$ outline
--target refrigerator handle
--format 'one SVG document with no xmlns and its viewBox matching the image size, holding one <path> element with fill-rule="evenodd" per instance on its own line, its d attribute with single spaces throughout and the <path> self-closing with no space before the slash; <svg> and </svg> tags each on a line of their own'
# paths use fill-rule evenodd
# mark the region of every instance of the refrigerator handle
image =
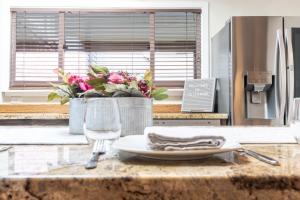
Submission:
<svg viewBox="0 0 300 200">
<path fill-rule="evenodd" d="M 285 39 L 286 53 L 287 77 L 287 102 L 286 117 L 286 121 L 287 125 L 289 125 L 292 119 L 294 107 L 293 105 L 294 103 L 294 67 L 293 50 L 291 38 L 291 29 L 289 28 L 290 29 L 285 29 Z"/>
<path fill-rule="evenodd" d="M 276 79 L 277 85 L 276 83 L 277 89 L 277 105 L 276 114 L 279 120 L 279 123 L 282 124 L 284 123 L 284 118 L 286 102 L 286 65 L 285 50 L 283 36 L 282 32 L 279 28 L 277 31 L 276 38 L 276 66 L 276 71 L 277 81 Z"/>
</svg>

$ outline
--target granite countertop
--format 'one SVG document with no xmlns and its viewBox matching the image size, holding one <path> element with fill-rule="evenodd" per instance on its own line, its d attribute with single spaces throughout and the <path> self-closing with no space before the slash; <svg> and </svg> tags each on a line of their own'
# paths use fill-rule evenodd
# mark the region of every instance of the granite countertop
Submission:
<svg viewBox="0 0 300 200">
<path fill-rule="evenodd" d="M 270 199 L 274 200 L 291 199 L 300 199 L 300 145 L 292 144 L 279 144 L 275 145 L 246 145 L 245 147 L 267 155 L 279 160 L 281 164 L 280 166 L 273 166 L 263 163 L 252 158 L 232 153 L 232 162 L 226 162 L 218 157 L 214 157 L 193 161 L 165 161 L 147 160 L 133 156 L 123 155 L 119 157 L 110 157 L 102 158 L 96 170 L 85 170 L 83 166 L 90 154 L 92 148 L 87 145 L 68 146 L 64 145 L 42 145 L 15 146 L 7 151 L 0 152 L 0 200 L 13 199 L 17 200 L 26 199 L 41 199 L 45 200 L 52 199 L 66 200 L 71 199 L 107 199 L 111 200 L 128 199 L 145 199 L 150 200 L 155 199 L 178 199 L 189 200 L 216 199 L 220 200 L 225 199 Z"/>
<path fill-rule="evenodd" d="M 217 120 L 226 119 L 228 118 L 228 115 L 224 113 L 153 113 L 153 118 L 156 119 L 213 119 Z M 0 120 L 17 119 L 46 119 L 56 119 L 54 120 L 61 119 L 67 119 L 69 118 L 69 114 L 59 113 L 0 113 Z"/>
</svg>

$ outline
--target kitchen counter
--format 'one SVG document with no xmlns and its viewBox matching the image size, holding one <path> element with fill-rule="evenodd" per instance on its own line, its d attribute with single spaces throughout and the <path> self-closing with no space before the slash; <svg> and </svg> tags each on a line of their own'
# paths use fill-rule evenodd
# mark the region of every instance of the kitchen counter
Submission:
<svg viewBox="0 0 300 200">
<path fill-rule="evenodd" d="M 40 145 L 17 146 L 4 152 L 0 152 L 0 200 L 13 199 L 17 200 L 26 199 L 57 199 L 61 200 L 76 199 L 107 199 L 111 200 L 128 199 L 180 199 L 189 200 L 216 199 L 220 200 L 225 199 L 270 199 L 274 200 L 291 199 L 300 199 L 300 145 L 292 144 L 279 144 L 275 145 L 246 145 L 247 148 L 267 155 L 279 160 L 282 166 L 273 166 L 263 163 L 252 158 L 235 154 L 231 162 L 226 162 L 219 158 L 215 157 L 194 161 L 163 161 L 147 160 L 124 154 L 119 157 L 110 157 L 102 158 L 96 170 L 85 170 L 83 166 L 90 154 L 91 147 L 87 145 L 66 146 L 60 145 Z"/>
<path fill-rule="evenodd" d="M 174 113 L 153 113 L 153 122 L 155 126 L 172 126 L 176 125 L 176 126 L 180 125 L 195 126 L 209 126 L 213 125 L 215 126 L 226 125 L 227 121 L 228 115 L 223 113 L 180 113 L 176 112 Z M 0 113 L 0 125 L 8 124 L 12 125 L 23 124 L 29 124 L 33 125 L 38 124 L 68 124 L 69 114 L 65 113 Z"/>
<path fill-rule="evenodd" d="M 63 124 L 67 124 L 67 120 L 69 119 L 68 109 L 68 105 L 48 104 L 2 104 L 0 107 L 0 124 L 8 124 L 12 125 L 21 124 Z M 172 104 L 168 101 L 167 104 L 162 104 L 154 103 L 153 108 L 153 113 L 154 125 L 165 126 L 183 125 L 196 126 L 208 126 L 215 125 L 213 126 L 226 125 L 227 123 L 228 115 L 224 113 L 181 113 L 181 104 Z"/>
<path fill-rule="evenodd" d="M 213 119 L 226 120 L 228 117 L 228 115 L 224 113 L 153 113 L 153 118 L 156 119 Z M 0 120 L 17 119 L 17 120 L 24 119 L 40 119 L 38 120 L 45 119 L 67 119 L 69 118 L 69 114 L 59 113 L 0 113 Z"/>
</svg>

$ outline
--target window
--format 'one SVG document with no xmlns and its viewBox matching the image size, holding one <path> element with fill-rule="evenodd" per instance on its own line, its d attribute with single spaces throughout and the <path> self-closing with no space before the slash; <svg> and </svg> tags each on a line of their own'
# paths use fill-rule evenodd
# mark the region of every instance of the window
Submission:
<svg viewBox="0 0 300 200">
<path fill-rule="evenodd" d="M 201 36 L 200 28 L 201 24 L 201 10 L 134 10 L 130 11 L 120 10 L 111 11 L 83 10 L 46 10 L 40 11 L 36 9 L 13 9 L 12 14 L 11 77 L 10 85 L 12 88 L 21 87 L 48 87 L 50 82 L 61 81 L 53 71 L 59 66 L 68 72 L 79 74 L 86 74 L 89 64 L 95 64 L 105 66 L 112 70 L 126 70 L 132 73 L 142 73 L 149 68 L 154 76 L 155 83 L 160 86 L 175 87 L 182 87 L 185 79 L 201 78 L 200 54 Z"/>
<path fill-rule="evenodd" d="M 54 69 L 58 67 L 58 61 L 59 57 L 58 54 L 59 32 L 58 24 L 59 18 L 58 13 L 38 13 L 16 12 L 12 12 L 12 39 L 11 74 L 12 72 L 11 81 L 11 86 L 25 86 L 30 85 L 34 86 L 45 82 L 56 81 L 58 76 L 53 73 Z"/>
<path fill-rule="evenodd" d="M 80 72 L 85 73 L 88 65 L 93 63 L 107 67 L 113 70 L 127 70 L 132 73 L 141 73 L 150 68 L 149 33 L 149 13 L 116 13 L 96 12 L 94 13 L 77 11 L 79 12 L 73 12 L 65 13 L 65 22 L 64 26 L 65 34 L 65 69 L 74 72 L 77 70 Z"/>
</svg>

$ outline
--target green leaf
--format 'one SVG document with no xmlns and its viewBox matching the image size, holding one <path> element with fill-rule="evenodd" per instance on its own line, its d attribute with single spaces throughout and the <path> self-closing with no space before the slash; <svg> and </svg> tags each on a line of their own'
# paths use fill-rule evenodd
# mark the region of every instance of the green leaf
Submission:
<svg viewBox="0 0 300 200">
<path fill-rule="evenodd" d="M 87 76 L 95 78 L 97 78 L 97 74 L 90 68 L 87 74 Z"/>
<path fill-rule="evenodd" d="M 97 91 L 94 89 L 90 90 L 89 90 L 81 94 L 80 96 L 84 96 L 85 98 L 98 97 L 103 97 L 108 96 L 103 93 L 98 91 Z"/>
<path fill-rule="evenodd" d="M 105 85 L 104 87 L 105 80 L 100 78 L 93 78 L 95 79 L 91 79 L 87 81 L 87 83 L 97 90 L 105 90 Z"/>
<path fill-rule="evenodd" d="M 48 96 L 48 101 L 53 101 L 55 99 L 61 98 L 60 97 L 57 93 L 53 91 L 54 92 L 49 93 Z"/>
<path fill-rule="evenodd" d="M 108 74 L 109 72 L 108 68 L 103 66 L 91 65 L 91 67 L 94 73 L 95 71 L 96 74 L 100 74 L 98 73 L 103 74 Z"/>
<path fill-rule="evenodd" d="M 156 100 L 161 100 L 169 98 L 168 97 L 168 95 L 163 93 L 161 93 L 159 94 L 153 95 L 153 98 Z"/>
<path fill-rule="evenodd" d="M 61 105 L 67 104 L 65 103 L 69 102 L 69 96 L 65 96 L 61 99 L 60 104 L 61 102 Z"/>
<path fill-rule="evenodd" d="M 152 79 L 152 74 L 150 70 L 146 70 L 144 75 L 144 79 L 150 83 L 151 82 L 152 84 L 153 77 Z"/>
<path fill-rule="evenodd" d="M 50 84 L 53 88 L 57 89 L 61 86 L 59 84 L 55 84 L 50 82 Z"/>
<path fill-rule="evenodd" d="M 111 96 L 114 97 L 130 97 L 131 96 L 130 93 L 123 91 L 118 91 L 114 92 L 115 93 Z"/>
<path fill-rule="evenodd" d="M 105 90 L 105 91 L 109 93 L 113 93 L 119 90 L 123 91 L 127 89 L 126 86 L 127 85 L 121 84 L 104 84 Z"/>
<path fill-rule="evenodd" d="M 134 88 L 130 89 L 130 92 L 128 93 L 130 93 L 132 97 L 144 97 L 142 93 L 137 89 L 132 89 Z"/>
<path fill-rule="evenodd" d="M 154 86 L 153 85 L 153 81 L 147 81 L 147 85 L 150 87 Z"/>
<path fill-rule="evenodd" d="M 132 88 L 138 90 L 138 85 L 137 81 L 132 81 L 131 83 L 130 81 L 129 88 L 131 89 Z"/>
<path fill-rule="evenodd" d="M 152 97 L 156 100 L 162 100 L 168 98 L 168 95 L 166 94 L 167 90 L 166 88 L 158 88 L 152 91 Z"/>
<path fill-rule="evenodd" d="M 76 93 L 77 86 L 61 85 L 58 89 L 60 95 L 60 93 L 63 94 L 59 96 L 77 97 L 76 96 L 77 91 Z"/>
<path fill-rule="evenodd" d="M 127 86 L 123 84 L 105 84 L 105 92 L 111 93 L 112 95 L 112 97 L 143 97 L 142 93 L 138 90 L 139 89 L 134 87 L 138 87 L 134 85 L 134 84 L 130 86 Z"/>
<path fill-rule="evenodd" d="M 159 88 L 152 91 L 153 96 L 154 95 L 163 93 L 167 92 L 167 89 L 165 88 Z"/>
<path fill-rule="evenodd" d="M 58 68 L 58 76 L 62 78 L 63 82 L 67 83 L 68 81 L 68 79 L 69 73 L 64 73 L 64 70 L 62 68 Z"/>
</svg>

